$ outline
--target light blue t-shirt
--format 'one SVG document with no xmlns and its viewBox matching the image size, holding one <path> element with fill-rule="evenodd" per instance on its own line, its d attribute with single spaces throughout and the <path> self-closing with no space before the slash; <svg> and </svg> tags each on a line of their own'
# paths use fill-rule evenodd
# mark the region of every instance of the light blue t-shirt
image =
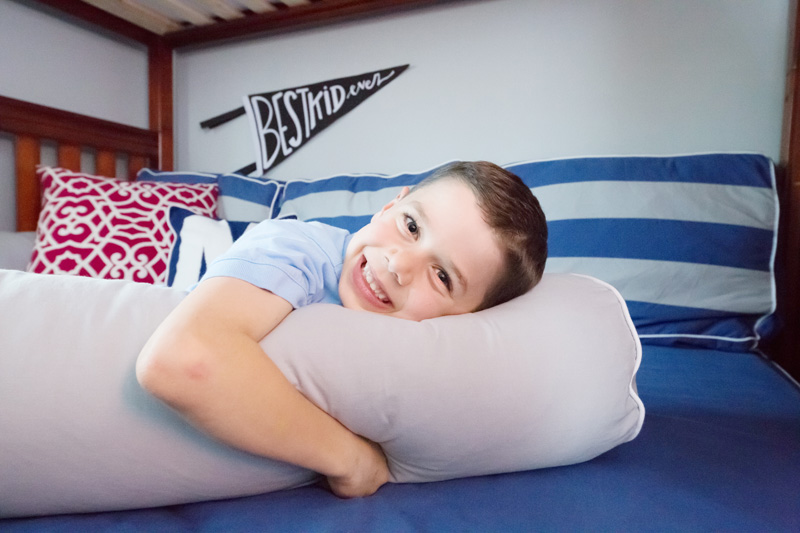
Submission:
<svg viewBox="0 0 800 533">
<path fill-rule="evenodd" d="M 222 276 L 238 278 L 271 292 L 285 299 L 295 308 L 318 302 L 342 304 L 338 294 L 338 285 L 346 249 L 352 235 L 348 231 L 317 222 L 306 222 L 294 220 L 266 220 L 253 227 L 236 240 L 229 250 L 217 258 L 210 264 L 201 281 L 209 278 Z"/>
</svg>

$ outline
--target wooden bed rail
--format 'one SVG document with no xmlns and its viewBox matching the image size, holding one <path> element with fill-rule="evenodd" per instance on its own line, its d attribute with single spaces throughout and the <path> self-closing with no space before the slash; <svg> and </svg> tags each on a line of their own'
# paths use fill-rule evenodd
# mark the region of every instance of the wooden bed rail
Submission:
<svg viewBox="0 0 800 533">
<path fill-rule="evenodd" d="M 117 175 L 117 161 L 120 156 L 127 158 L 127 173 L 121 178 L 132 179 L 138 170 L 146 166 L 159 166 L 159 132 L 152 131 L 0 96 L 0 132 L 11 134 L 15 139 L 17 215 L 17 231 L 30 231 L 36 228 L 40 206 L 40 189 L 35 167 L 40 163 L 41 145 L 45 142 L 54 142 L 57 146 L 58 165 L 76 171 L 81 170 L 81 154 L 87 151 L 95 152 L 95 172 L 100 175 L 113 176 Z"/>
<path fill-rule="evenodd" d="M 780 191 L 781 213 L 778 254 L 776 259 L 778 274 L 778 314 L 782 321 L 782 328 L 769 355 L 799 382 L 800 380 L 800 278 L 800 195 L 800 12 L 797 0 L 791 1 L 790 36 L 790 54 L 787 72 L 786 92 L 784 106 L 784 120 L 781 161 L 782 186 Z"/>
</svg>

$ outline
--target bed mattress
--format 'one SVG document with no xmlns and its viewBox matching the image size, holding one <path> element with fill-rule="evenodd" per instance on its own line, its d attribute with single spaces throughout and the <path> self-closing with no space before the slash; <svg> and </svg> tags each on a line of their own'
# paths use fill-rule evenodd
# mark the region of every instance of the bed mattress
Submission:
<svg viewBox="0 0 800 533">
<path fill-rule="evenodd" d="M 341 501 L 319 485 L 259 496 L 146 510 L 0 520 L 1 531 L 114 531 L 123 530 L 172 531 L 418 531 L 637 530 L 675 530 L 800 531 L 800 388 L 758 354 L 652 346 L 646 346 L 637 384 L 648 415 L 639 437 L 591 461 L 579 465 L 426 484 L 388 485 L 368 499 Z"/>
</svg>

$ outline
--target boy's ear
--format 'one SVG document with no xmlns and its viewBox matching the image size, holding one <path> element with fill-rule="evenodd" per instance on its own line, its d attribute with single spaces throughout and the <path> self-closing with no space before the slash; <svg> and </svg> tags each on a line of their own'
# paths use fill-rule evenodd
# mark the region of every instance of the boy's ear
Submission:
<svg viewBox="0 0 800 533">
<path fill-rule="evenodd" d="M 381 208 L 381 210 L 373 215 L 373 219 L 386 211 L 394 205 L 400 200 L 409 194 L 410 190 L 408 186 L 404 186 L 398 195 L 388 203 Z"/>
</svg>

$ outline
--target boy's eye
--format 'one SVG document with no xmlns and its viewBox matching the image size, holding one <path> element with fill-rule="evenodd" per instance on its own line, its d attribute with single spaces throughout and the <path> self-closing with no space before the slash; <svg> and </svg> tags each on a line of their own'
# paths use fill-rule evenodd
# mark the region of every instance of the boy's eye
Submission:
<svg viewBox="0 0 800 533">
<path fill-rule="evenodd" d="M 437 277 L 448 290 L 449 291 L 452 289 L 451 282 L 449 275 L 443 269 L 437 269 Z"/>
<path fill-rule="evenodd" d="M 406 225 L 408 230 L 412 235 L 416 235 L 417 234 L 419 230 L 418 226 L 416 222 L 411 216 L 407 215 L 406 214 L 405 219 Z"/>
</svg>

